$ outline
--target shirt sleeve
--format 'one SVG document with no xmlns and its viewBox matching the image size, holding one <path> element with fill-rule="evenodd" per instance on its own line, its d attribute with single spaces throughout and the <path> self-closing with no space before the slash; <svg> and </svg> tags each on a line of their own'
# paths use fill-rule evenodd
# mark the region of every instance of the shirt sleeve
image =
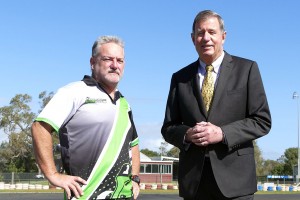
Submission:
<svg viewBox="0 0 300 200">
<path fill-rule="evenodd" d="M 78 107 L 75 95 L 76 93 L 73 92 L 73 87 L 67 86 L 60 88 L 57 92 L 45 107 L 35 120 L 36 121 L 42 121 L 47 123 L 52 126 L 55 131 L 58 132 L 60 127 L 73 116 L 76 111 L 76 107 Z"/>
<path fill-rule="evenodd" d="M 132 111 L 130 110 L 128 114 L 129 114 L 130 122 L 131 120 L 132 129 L 133 133 L 132 134 L 132 138 L 131 147 L 135 146 L 139 144 L 139 140 L 135 125 L 133 119 Z"/>
</svg>

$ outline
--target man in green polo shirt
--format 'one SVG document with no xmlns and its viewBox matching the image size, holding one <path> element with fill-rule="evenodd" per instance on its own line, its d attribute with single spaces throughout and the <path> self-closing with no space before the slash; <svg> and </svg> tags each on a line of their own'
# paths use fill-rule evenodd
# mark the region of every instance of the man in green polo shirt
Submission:
<svg viewBox="0 0 300 200">
<path fill-rule="evenodd" d="M 139 174 L 140 164 L 138 142 L 138 136 L 133 121 L 131 109 L 128 103 L 122 94 L 118 91 L 117 86 L 123 74 L 125 62 L 124 59 L 124 44 L 120 38 L 113 36 L 104 36 L 98 38 L 95 42 L 92 49 L 92 55 L 90 61 L 92 76 L 86 76 L 80 81 L 71 83 L 59 89 L 48 104 L 38 116 L 32 126 L 32 134 L 36 159 L 41 169 L 51 184 L 64 188 L 67 199 L 136 199 L 139 193 Z M 62 174 L 57 171 L 53 160 L 52 147 L 53 145 L 51 135 L 52 131 L 58 133 L 60 140 L 62 160 L 66 174 Z"/>
</svg>

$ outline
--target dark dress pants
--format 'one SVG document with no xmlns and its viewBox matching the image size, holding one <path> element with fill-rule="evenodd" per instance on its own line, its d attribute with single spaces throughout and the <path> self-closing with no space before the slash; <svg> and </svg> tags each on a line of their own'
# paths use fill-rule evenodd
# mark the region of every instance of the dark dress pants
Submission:
<svg viewBox="0 0 300 200">
<path fill-rule="evenodd" d="M 192 199 L 188 199 L 184 198 L 184 200 L 251 200 L 255 199 L 253 194 L 245 196 L 230 198 L 225 197 L 221 192 L 218 186 L 214 177 L 211 165 L 210 160 L 209 158 L 205 158 L 205 161 L 204 165 L 201 179 L 197 193 L 196 198 Z"/>
</svg>

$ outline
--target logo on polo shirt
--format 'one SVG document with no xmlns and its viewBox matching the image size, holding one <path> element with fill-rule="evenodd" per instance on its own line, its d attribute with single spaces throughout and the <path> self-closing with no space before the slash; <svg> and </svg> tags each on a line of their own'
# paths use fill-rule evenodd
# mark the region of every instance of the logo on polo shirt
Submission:
<svg viewBox="0 0 300 200">
<path fill-rule="evenodd" d="M 107 99 L 98 99 L 87 97 L 85 103 L 83 104 L 97 103 L 107 103 Z"/>
</svg>

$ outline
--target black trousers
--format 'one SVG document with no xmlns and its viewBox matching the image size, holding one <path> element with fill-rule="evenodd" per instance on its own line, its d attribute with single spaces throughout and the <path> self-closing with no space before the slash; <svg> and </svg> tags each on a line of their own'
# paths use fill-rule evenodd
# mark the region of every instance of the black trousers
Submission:
<svg viewBox="0 0 300 200">
<path fill-rule="evenodd" d="M 199 187 L 197 193 L 196 198 L 192 199 L 188 199 L 184 198 L 184 200 L 253 200 L 254 198 L 254 194 L 238 197 L 232 198 L 228 198 L 223 195 L 218 186 L 214 177 L 211 165 L 210 160 L 209 158 L 205 158 L 205 161 L 202 173 L 202 175 Z"/>
</svg>

